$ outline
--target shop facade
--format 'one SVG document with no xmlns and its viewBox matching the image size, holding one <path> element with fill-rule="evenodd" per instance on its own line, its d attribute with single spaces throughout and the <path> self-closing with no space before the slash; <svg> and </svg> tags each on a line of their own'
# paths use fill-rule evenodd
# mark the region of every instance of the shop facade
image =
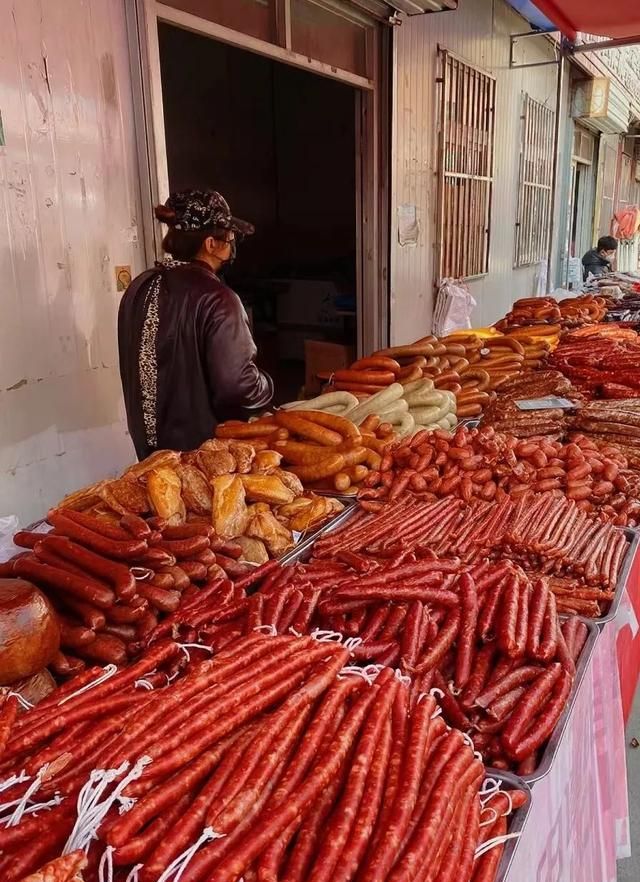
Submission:
<svg viewBox="0 0 640 882">
<path fill-rule="evenodd" d="M 612 61 L 582 56 L 575 77 L 565 60 L 560 94 L 557 45 L 551 35 L 524 36 L 530 25 L 503 0 L 470 3 L 358 0 L 204 2 L 200 0 L 62 3 L 44 13 L 31 1 L 12 5 L 14 26 L 3 30 L 1 167 L 8 323 L 4 323 L 2 407 L 15 415 L 0 428 L 0 487 L 8 510 L 34 516 L 65 488 L 119 468 L 132 457 L 121 401 L 114 325 L 120 292 L 127 279 L 161 256 L 160 228 L 152 222 L 152 207 L 174 186 L 219 185 L 238 209 L 255 218 L 260 234 L 246 244 L 233 281 L 260 300 L 278 300 L 284 322 L 252 308 L 255 327 L 264 326 L 261 346 L 293 393 L 304 380 L 302 364 L 306 339 L 338 339 L 346 355 L 411 340 L 431 330 L 438 279 L 451 275 L 465 278 L 476 301 L 473 324 L 490 324 L 506 312 L 514 300 L 562 283 L 571 249 L 577 253 L 610 224 L 611 209 L 637 198 L 635 139 L 597 132 L 570 115 L 573 79 L 609 75 L 632 95 L 633 68 L 613 70 Z M 92 402 L 80 415 L 77 401 Z"/>
</svg>

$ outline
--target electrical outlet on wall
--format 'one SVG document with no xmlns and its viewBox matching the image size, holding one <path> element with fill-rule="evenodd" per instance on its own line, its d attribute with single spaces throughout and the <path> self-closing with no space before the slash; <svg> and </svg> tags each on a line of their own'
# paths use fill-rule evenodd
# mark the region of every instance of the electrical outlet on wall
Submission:
<svg viewBox="0 0 640 882">
<path fill-rule="evenodd" d="M 124 292 L 130 283 L 131 281 L 131 266 L 129 265 L 115 266 L 115 273 L 117 289 L 118 292 Z"/>
</svg>

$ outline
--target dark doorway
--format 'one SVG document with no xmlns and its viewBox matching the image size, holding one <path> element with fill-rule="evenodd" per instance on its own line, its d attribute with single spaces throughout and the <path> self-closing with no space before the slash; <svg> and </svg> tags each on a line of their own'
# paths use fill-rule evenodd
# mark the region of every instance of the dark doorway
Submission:
<svg viewBox="0 0 640 882">
<path fill-rule="evenodd" d="M 173 190 L 191 187 L 219 189 L 227 198 L 233 212 L 255 224 L 257 234 L 240 245 L 236 263 L 225 271 L 227 280 L 244 301 L 250 313 L 263 367 L 274 374 L 279 401 L 296 397 L 305 381 L 304 362 L 309 340 L 325 340 L 344 347 L 346 359 L 355 347 L 357 328 L 356 303 L 356 136 L 355 89 L 169 25 L 159 24 L 159 35 L 169 186 Z"/>
</svg>

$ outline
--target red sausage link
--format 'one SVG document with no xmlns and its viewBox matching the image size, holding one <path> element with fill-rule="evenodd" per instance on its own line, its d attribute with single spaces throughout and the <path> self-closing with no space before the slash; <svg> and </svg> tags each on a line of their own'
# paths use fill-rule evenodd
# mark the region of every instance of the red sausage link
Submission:
<svg viewBox="0 0 640 882">
<path fill-rule="evenodd" d="M 86 527 L 72 519 L 67 514 L 55 513 L 50 515 L 48 519 L 52 526 L 63 535 L 75 540 L 86 546 L 92 550 L 109 557 L 128 560 L 139 557 L 147 550 L 147 542 L 141 539 L 132 539 L 128 537 L 126 541 L 109 538 Z"/>
<path fill-rule="evenodd" d="M 34 559 L 21 558 L 16 562 L 15 569 L 16 575 L 52 589 L 63 592 L 62 598 L 67 593 L 73 597 L 104 609 L 113 605 L 115 601 L 115 594 L 109 589 L 104 587 L 88 577 L 83 578 L 72 573 L 41 563 Z"/>
<path fill-rule="evenodd" d="M 123 600 L 130 600 L 136 592 L 136 580 L 126 565 L 113 561 L 85 548 L 63 536 L 46 536 L 41 541 L 40 545 L 51 550 L 56 554 L 93 575 L 106 580 L 112 585 L 118 597 Z"/>
</svg>

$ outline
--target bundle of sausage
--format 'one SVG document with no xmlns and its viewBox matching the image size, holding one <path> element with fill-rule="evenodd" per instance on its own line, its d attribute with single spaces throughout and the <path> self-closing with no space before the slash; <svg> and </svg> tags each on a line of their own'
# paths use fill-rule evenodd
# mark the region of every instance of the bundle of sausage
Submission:
<svg viewBox="0 0 640 882">
<path fill-rule="evenodd" d="M 558 302 L 552 297 L 527 298 L 516 301 L 508 314 L 495 326 L 504 332 L 515 327 L 526 327 L 530 325 L 538 325 L 542 323 L 559 323 L 563 328 L 576 327 L 601 322 L 607 312 L 607 302 L 605 298 L 588 294 L 565 299 Z"/>
<path fill-rule="evenodd" d="M 552 492 L 576 501 L 582 511 L 598 513 L 602 518 L 623 526 L 636 524 L 640 518 L 640 507 L 637 496 L 637 472 L 630 468 L 627 457 L 611 444 L 600 448 L 594 440 L 578 434 L 567 444 L 544 437 L 526 440 L 495 432 L 490 426 L 479 429 L 459 428 L 452 434 L 442 431 L 419 433 L 404 443 L 391 447 L 383 456 L 379 470 L 372 471 L 359 494 L 361 500 L 375 504 L 400 498 L 405 492 L 426 499 L 454 495 L 468 502 L 474 498 L 501 501 L 507 494 L 515 498 L 527 492 Z M 534 423 L 540 429 L 547 424 Z"/>
<path fill-rule="evenodd" d="M 496 328 L 502 331 L 512 328 L 546 323 L 548 324 L 557 322 L 563 317 L 557 301 L 551 297 L 534 297 L 532 298 L 523 298 L 515 302 L 510 310 L 502 320 L 496 323 Z"/>
<path fill-rule="evenodd" d="M 587 395 L 595 398 L 628 399 L 640 397 L 640 340 L 634 330 L 616 328 L 612 325 L 597 326 L 598 332 L 591 335 L 578 336 L 574 333 L 566 335 L 550 359 L 550 365 L 560 371 L 571 380 L 573 384 Z"/>
<path fill-rule="evenodd" d="M 518 402 L 542 399 L 551 396 L 560 396 L 578 403 L 583 397 L 574 390 L 570 381 L 558 371 L 538 371 L 515 377 L 501 385 L 499 395 L 486 409 L 482 415 L 481 426 L 491 425 L 497 431 L 524 438 L 542 435 L 554 435 L 560 437 L 565 429 L 565 413 L 563 409 L 546 407 L 539 410 L 530 410 L 519 407 Z"/>
<path fill-rule="evenodd" d="M 485 401 L 466 401 L 465 397 L 467 384 L 475 379 L 477 384 L 470 391 L 501 391 L 506 382 L 525 373 L 542 367 L 552 346 L 550 340 L 543 335 L 522 336 L 514 332 L 503 335 L 497 334 L 489 336 L 479 337 L 473 331 L 457 332 L 445 340 L 448 346 L 455 345 L 463 345 L 466 350 L 466 358 L 470 363 L 470 367 L 459 369 L 460 381 L 463 386 L 462 394 L 458 392 L 462 409 L 461 416 L 473 416 L 481 412 L 482 408 L 464 412 L 465 407 L 474 403 L 486 404 Z"/>
<path fill-rule="evenodd" d="M 176 874 L 185 882 L 228 882 L 242 877 L 310 880 L 419 880 L 428 867 L 445 880 L 492 882 L 503 846 L 507 814 L 526 800 L 524 793 L 483 791 L 485 769 L 459 731 L 448 730 L 431 695 L 412 702 L 408 686 L 386 667 L 363 675 L 346 667 L 349 651 L 330 642 L 253 634 L 206 661 L 192 663 L 184 675 L 168 687 L 150 692 L 135 687 L 137 680 L 181 650 L 173 643 L 158 644 L 143 662 L 86 691 L 87 683 L 71 684 L 45 707 L 36 708 L 12 725 L 4 753 L 5 775 L 25 769 L 3 792 L 11 800 L 27 796 L 9 827 L 0 829 L 0 869 L 4 882 L 15 882 L 57 854 L 83 849 L 88 853 L 87 879 L 106 878 L 122 879 L 134 872 L 140 882 L 153 882 Z M 37 816 L 24 810 L 36 797 L 42 803 Z"/>
<path fill-rule="evenodd" d="M 3 576 L 22 578 L 38 586 L 51 601 L 57 613 L 62 651 L 57 654 L 50 666 L 58 677 L 67 677 L 84 668 L 86 662 L 123 664 L 138 652 L 161 618 L 203 594 L 226 590 L 229 576 L 237 581 L 233 589 L 236 597 L 244 596 L 244 588 L 263 572 L 239 561 L 243 547 L 217 537 L 211 526 L 200 524 L 169 526 L 154 520 L 147 522 L 134 516 L 123 517 L 120 526 L 84 513 L 68 511 L 49 514 L 52 532 L 46 534 L 23 531 L 16 535 L 15 543 L 31 550 L 2 565 Z"/>
<path fill-rule="evenodd" d="M 471 332 L 457 333 L 441 340 L 433 336 L 428 336 L 412 344 L 381 350 L 368 359 L 361 359 L 345 371 L 338 371 L 332 375 L 331 388 L 352 395 L 361 400 L 368 395 L 381 393 L 394 384 L 408 385 L 421 380 L 432 380 L 436 390 L 452 392 L 456 397 L 458 416 L 471 416 L 479 414 L 490 399 L 489 393 L 500 386 L 504 380 L 525 370 L 540 367 L 550 347 L 549 341 L 541 337 L 518 339 L 497 334 L 483 337 Z M 363 383 L 364 378 L 377 383 Z M 364 373 L 377 370 L 377 375 Z M 349 411 L 339 411 L 343 416 Z"/>
<path fill-rule="evenodd" d="M 434 381 L 427 379 L 418 379 L 405 384 L 395 383 L 380 391 L 364 398 L 360 402 L 348 392 L 337 392 L 327 393 L 309 401 L 293 402 L 284 406 L 283 410 L 303 412 L 320 410 L 338 413 L 360 427 L 363 432 L 380 434 L 384 432 L 382 437 L 388 439 L 391 434 L 398 437 L 411 435 L 423 428 L 451 428 L 457 424 L 456 407 L 456 396 L 448 390 L 435 388 Z M 338 405 L 338 400 L 344 404 Z"/>
<path fill-rule="evenodd" d="M 288 464 L 288 471 L 294 480 L 310 488 L 326 490 L 333 489 L 343 493 L 361 484 L 371 468 L 379 468 L 382 453 L 394 438 L 393 426 L 373 417 L 359 428 L 352 420 L 327 410 L 290 410 L 279 410 L 273 415 L 245 424 L 226 423 L 219 426 L 215 433 L 225 438 L 235 435 L 244 437 L 252 444 L 259 446 L 260 438 L 267 439 L 275 454 Z"/>
<path fill-rule="evenodd" d="M 569 426 L 579 432 L 587 434 L 592 438 L 613 446 L 619 444 L 626 448 L 635 448 L 637 456 L 640 452 L 640 400 L 634 398 L 628 402 L 623 400 L 613 402 L 595 401 L 580 409 L 573 416 L 568 419 Z"/>
<path fill-rule="evenodd" d="M 558 605 L 560 610 L 598 617 L 607 609 L 617 585 L 629 547 L 629 540 L 623 531 L 582 511 L 575 502 L 549 493 L 524 495 L 515 501 L 507 496 L 499 503 L 474 500 L 469 505 L 451 496 L 431 503 L 406 498 L 375 511 L 362 511 L 328 536 L 320 538 L 314 547 L 316 555 L 322 556 L 339 543 L 343 551 L 392 554 L 423 545 L 441 557 L 452 557 L 474 562 L 489 557 L 500 560 L 504 556 L 518 563 L 531 577 L 548 576 L 560 579 Z"/>
<path fill-rule="evenodd" d="M 281 567 L 268 574 L 252 597 L 239 602 L 212 602 L 191 614 L 182 614 L 177 633 L 182 641 L 198 640 L 218 651 L 244 635 L 264 628 L 280 634 L 318 633 L 345 640 L 352 663 L 396 666 L 413 678 L 412 695 L 438 688 L 446 722 L 466 732 L 493 736 L 478 742 L 500 766 L 531 772 L 567 701 L 578 657 L 587 635 L 586 626 L 573 618 L 560 628 L 555 595 L 544 578 L 531 581 L 522 570 L 509 562 L 464 564 L 457 558 L 440 559 L 420 540 L 403 539 L 400 547 L 376 540 L 379 525 L 374 521 L 358 527 L 372 542 L 364 551 L 349 550 L 351 531 L 349 527 L 320 540 L 310 564 Z M 558 696 L 534 726 L 529 689 L 543 688 L 533 682 L 545 675 L 552 687 L 558 679 Z M 497 699 L 512 693 L 497 709 L 475 699 L 487 690 Z M 515 675 L 502 686 L 506 674 L 517 671 Z"/>
</svg>

